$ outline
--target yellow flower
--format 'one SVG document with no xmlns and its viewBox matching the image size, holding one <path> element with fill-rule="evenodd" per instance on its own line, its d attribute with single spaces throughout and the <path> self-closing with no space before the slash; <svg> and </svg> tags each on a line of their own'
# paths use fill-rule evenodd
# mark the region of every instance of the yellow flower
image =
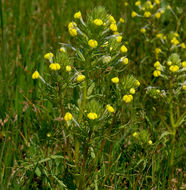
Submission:
<svg viewBox="0 0 186 190">
<path fill-rule="evenodd" d="M 66 67 L 66 71 L 69 72 L 72 70 L 71 66 L 67 65 Z"/>
<path fill-rule="evenodd" d="M 77 30 L 74 28 L 70 28 L 69 31 L 70 35 L 73 37 L 77 36 Z"/>
<path fill-rule="evenodd" d="M 140 31 L 142 33 L 146 33 L 146 29 L 145 28 L 141 28 Z"/>
<path fill-rule="evenodd" d="M 163 38 L 163 34 L 161 33 L 159 33 L 155 36 L 158 38 L 162 39 Z"/>
<path fill-rule="evenodd" d="M 117 30 L 117 25 L 114 23 L 113 22 L 110 26 L 110 30 L 112 30 L 114 32 L 118 31 Z"/>
<path fill-rule="evenodd" d="M 119 21 L 121 22 L 119 23 L 124 23 L 126 21 L 122 18 L 121 17 Z"/>
<path fill-rule="evenodd" d="M 63 47 L 61 47 L 60 50 L 60 52 L 66 53 L 66 49 Z"/>
<path fill-rule="evenodd" d="M 116 40 L 119 44 L 122 40 L 122 36 L 117 36 L 116 39 Z"/>
<path fill-rule="evenodd" d="M 78 25 L 74 22 L 70 22 L 68 25 L 68 29 L 71 29 L 76 27 Z"/>
<path fill-rule="evenodd" d="M 37 71 L 35 71 L 32 75 L 32 79 L 38 79 L 40 76 L 39 72 Z"/>
<path fill-rule="evenodd" d="M 179 34 L 176 32 L 174 32 L 174 36 L 177 37 L 179 37 Z"/>
<path fill-rule="evenodd" d="M 156 48 L 155 51 L 156 54 L 158 54 L 162 51 L 161 50 L 160 48 Z"/>
<path fill-rule="evenodd" d="M 185 43 L 182 43 L 180 44 L 183 49 L 185 49 L 186 47 Z"/>
<path fill-rule="evenodd" d="M 157 60 L 154 64 L 154 67 L 159 67 L 160 66 L 160 62 L 158 61 Z"/>
<path fill-rule="evenodd" d="M 128 50 L 125 45 L 122 45 L 120 49 L 120 50 L 122 53 L 126 53 Z"/>
<path fill-rule="evenodd" d="M 51 137 L 51 133 L 47 133 L 47 136 L 48 138 Z"/>
<path fill-rule="evenodd" d="M 153 73 L 154 77 L 159 77 L 161 75 L 161 71 L 157 70 L 156 69 Z"/>
<path fill-rule="evenodd" d="M 156 91 L 159 95 L 160 91 L 158 88 Z"/>
<path fill-rule="evenodd" d="M 67 121 L 72 120 L 72 114 L 68 112 L 67 112 L 64 117 L 64 120 Z"/>
<path fill-rule="evenodd" d="M 116 84 L 119 83 L 119 78 L 117 77 L 115 77 L 111 79 L 112 82 Z"/>
<path fill-rule="evenodd" d="M 184 61 L 181 63 L 183 68 L 186 68 L 186 61 Z"/>
<path fill-rule="evenodd" d="M 126 65 L 128 64 L 128 58 L 124 57 L 122 57 L 121 60 L 122 63 Z"/>
<path fill-rule="evenodd" d="M 168 61 L 167 64 L 168 65 L 170 66 L 172 63 L 171 61 Z"/>
<path fill-rule="evenodd" d="M 172 41 L 171 39 L 171 43 L 175 45 L 175 46 L 179 44 L 179 42 L 176 37 L 173 37 Z"/>
<path fill-rule="evenodd" d="M 45 54 L 44 57 L 46 59 L 51 60 L 54 55 L 52 55 L 54 54 L 50 52 L 50 53 Z"/>
<path fill-rule="evenodd" d="M 83 75 L 78 75 L 76 79 L 78 83 L 79 82 L 82 82 L 85 78 L 85 76 Z"/>
<path fill-rule="evenodd" d="M 152 2 L 151 1 L 147 1 L 148 8 L 152 9 L 153 7 Z"/>
<path fill-rule="evenodd" d="M 50 69 L 53 70 L 60 70 L 61 66 L 60 67 L 59 63 L 51 63 L 49 66 Z"/>
<path fill-rule="evenodd" d="M 147 10 L 144 14 L 144 17 L 149 18 L 151 15 L 152 14 L 148 11 Z"/>
<path fill-rule="evenodd" d="M 170 71 L 173 72 L 177 72 L 179 69 L 180 68 L 176 65 L 171 65 L 169 68 Z"/>
<path fill-rule="evenodd" d="M 171 8 L 170 4 L 169 6 L 168 4 L 166 8 L 168 9 L 166 10 L 168 10 L 172 9 Z"/>
<path fill-rule="evenodd" d="M 134 11 L 132 11 L 131 16 L 133 18 L 137 16 L 137 13 Z"/>
<path fill-rule="evenodd" d="M 155 15 L 155 16 L 158 20 L 161 16 L 161 13 L 159 12 L 158 11 Z"/>
<path fill-rule="evenodd" d="M 135 6 L 140 6 L 141 5 L 141 1 L 136 1 L 135 4 Z"/>
<path fill-rule="evenodd" d="M 131 94 L 135 94 L 135 89 L 133 88 L 131 88 L 130 91 Z"/>
<path fill-rule="evenodd" d="M 88 113 L 87 117 L 91 120 L 97 119 L 98 117 L 96 113 L 91 113 L 93 112 L 89 113 Z"/>
<path fill-rule="evenodd" d="M 114 108 L 110 105 L 108 104 L 106 107 L 107 110 L 112 113 L 115 112 Z"/>
<path fill-rule="evenodd" d="M 160 0 L 155 0 L 156 5 L 157 4 L 160 4 Z"/>
<path fill-rule="evenodd" d="M 166 40 L 168 38 L 165 36 L 163 36 L 163 39 Z"/>
<path fill-rule="evenodd" d="M 133 137 L 137 137 L 138 135 L 137 131 L 136 133 L 135 131 L 133 134 Z"/>
<path fill-rule="evenodd" d="M 110 23 L 116 23 L 116 21 L 113 16 L 110 16 L 109 19 Z"/>
<path fill-rule="evenodd" d="M 150 139 L 148 142 L 149 145 L 152 145 L 152 141 Z"/>
<path fill-rule="evenodd" d="M 103 25 L 103 21 L 100 19 L 96 19 L 93 21 L 95 25 L 99 26 Z"/>
<path fill-rule="evenodd" d="M 75 12 L 74 17 L 76 19 L 80 19 L 81 17 L 81 12 L 80 11 L 76 13 Z"/>
<path fill-rule="evenodd" d="M 186 90 L 186 85 L 185 83 L 182 87 L 183 90 Z"/>
<path fill-rule="evenodd" d="M 140 86 L 140 83 L 137 79 L 136 81 L 136 85 L 139 86 Z"/>
<path fill-rule="evenodd" d="M 127 103 L 131 102 L 133 100 L 133 96 L 131 95 L 124 95 L 123 98 L 123 100 Z"/>
<path fill-rule="evenodd" d="M 128 2 L 126 2 L 123 4 L 127 7 L 128 6 Z"/>
<path fill-rule="evenodd" d="M 93 48 L 96 48 L 98 46 L 98 42 L 95 40 L 92 39 L 88 41 L 88 45 Z"/>
</svg>

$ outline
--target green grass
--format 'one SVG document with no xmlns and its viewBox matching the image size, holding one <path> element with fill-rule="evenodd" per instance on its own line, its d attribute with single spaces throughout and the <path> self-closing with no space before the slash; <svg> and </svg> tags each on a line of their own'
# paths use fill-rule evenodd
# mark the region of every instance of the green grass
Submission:
<svg viewBox="0 0 186 190">
<path fill-rule="evenodd" d="M 136 76 L 143 83 L 138 96 L 140 97 L 135 101 L 138 110 L 136 115 L 136 110 L 125 111 L 128 118 L 132 115 L 132 124 L 137 123 L 132 126 L 128 125 L 123 127 L 122 134 L 118 134 L 116 139 L 111 143 L 106 144 L 105 151 L 113 146 L 113 150 L 116 154 L 112 153 L 112 164 L 111 171 L 103 164 L 100 170 L 101 174 L 105 179 L 105 185 L 102 181 L 102 189 L 108 189 L 107 184 L 112 184 L 115 189 L 149 189 L 153 187 L 157 189 L 167 189 L 170 170 L 169 163 L 171 146 L 169 142 L 169 136 L 165 136 L 160 143 L 157 142 L 154 149 L 144 149 L 135 142 L 132 146 L 130 143 L 125 145 L 127 138 L 130 142 L 129 136 L 136 130 L 145 129 L 151 134 L 152 139 L 157 140 L 165 128 L 163 121 L 157 118 L 157 114 L 152 110 L 160 108 L 164 114 L 165 110 L 159 102 L 154 105 L 152 100 L 148 99 L 144 92 L 146 86 L 153 84 L 153 81 L 147 82 L 151 75 L 150 73 L 144 71 L 144 66 L 147 66 L 148 61 L 143 64 L 138 62 L 147 56 L 151 57 L 151 48 L 146 38 L 139 37 L 135 30 L 137 31 L 136 25 L 140 26 L 140 20 L 133 21 L 129 15 L 134 6 L 125 7 L 123 0 L 119 1 L 113 0 L 106 1 L 100 0 L 80 0 L 57 0 L 53 1 L 49 0 L 30 0 L 32 1 L 20 0 L 11 1 L 0 0 L 0 99 L 0 189 L 32 189 L 32 185 L 36 184 L 37 189 L 52 189 L 54 183 L 59 183 L 62 189 L 64 179 L 55 179 L 56 168 L 64 167 L 60 161 L 63 155 L 59 147 L 57 148 L 49 141 L 43 138 L 50 129 L 51 123 L 47 123 L 46 120 L 51 117 L 52 107 L 48 102 L 45 106 L 49 109 L 45 116 L 40 116 L 42 120 L 38 124 L 38 117 L 33 110 L 37 108 L 36 103 L 39 102 L 38 97 L 41 93 L 42 85 L 37 81 L 33 81 L 31 77 L 32 73 L 37 69 L 42 74 L 46 69 L 43 57 L 46 52 L 55 52 L 60 46 L 59 42 L 69 42 L 70 39 L 67 28 L 68 23 L 72 20 L 74 13 L 79 10 L 84 14 L 91 11 L 95 6 L 102 5 L 118 20 L 122 15 L 126 19 L 126 23 L 122 28 L 122 32 L 126 35 L 125 38 L 133 48 L 130 53 L 130 57 L 133 61 L 133 66 L 129 67 Z M 183 127 L 177 132 L 179 141 L 176 146 L 175 161 L 175 184 L 178 190 L 183 185 L 184 171 L 184 131 Z M 185 21 L 181 20 L 180 32 L 182 40 L 186 40 L 185 34 Z M 175 7 L 183 7 L 185 2 L 176 0 L 171 4 Z M 170 22 L 167 26 L 159 25 L 158 31 L 165 27 L 175 30 L 175 27 Z M 184 99 L 179 100 L 181 114 L 185 110 Z M 97 174 L 95 173 L 92 189 L 99 189 L 96 185 Z M 72 177 L 68 175 L 65 184 L 71 183 Z M 125 176 L 120 176 L 115 172 L 118 169 Z M 131 5 L 136 1 L 130 1 Z M 186 58 L 184 52 L 182 58 Z M 22 179 L 22 173 L 26 178 Z M 110 178 L 105 176 L 112 174 Z M 46 176 L 42 182 L 42 176 Z M 133 156 L 135 161 L 131 162 Z M 163 1 L 167 3 L 173 1 Z M 52 173 L 47 173 L 49 169 Z M 59 154 L 53 154 L 59 151 Z M 164 18 L 165 22 L 168 18 Z M 18 185 L 18 181 L 22 183 Z M 42 132 L 43 127 L 45 131 Z M 139 154 L 135 153 L 136 150 Z"/>
</svg>

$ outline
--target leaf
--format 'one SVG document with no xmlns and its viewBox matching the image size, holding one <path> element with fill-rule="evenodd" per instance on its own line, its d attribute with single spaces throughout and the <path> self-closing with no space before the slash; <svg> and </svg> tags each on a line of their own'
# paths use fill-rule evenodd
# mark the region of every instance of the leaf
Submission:
<svg viewBox="0 0 186 190">
<path fill-rule="evenodd" d="M 88 89 L 87 94 L 89 97 L 91 95 L 93 90 L 95 86 L 95 83 L 93 82 Z"/>
<path fill-rule="evenodd" d="M 82 53 L 78 50 L 76 51 L 78 55 L 81 59 L 84 63 L 85 61 L 85 59 Z"/>
<path fill-rule="evenodd" d="M 180 117 L 177 122 L 176 121 L 175 127 L 178 127 L 185 121 L 186 117 L 186 113 L 184 112 Z"/>
<path fill-rule="evenodd" d="M 41 177 L 41 172 L 39 168 L 37 167 L 35 171 L 36 175 L 39 177 Z"/>
<path fill-rule="evenodd" d="M 172 135 L 172 133 L 168 131 L 164 131 L 166 132 L 163 132 L 159 139 L 160 140 L 164 137 L 168 135 Z"/>
<path fill-rule="evenodd" d="M 66 189 L 66 185 L 60 180 L 55 176 L 53 175 L 52 177 L 63 187 Z"/>
</svg>

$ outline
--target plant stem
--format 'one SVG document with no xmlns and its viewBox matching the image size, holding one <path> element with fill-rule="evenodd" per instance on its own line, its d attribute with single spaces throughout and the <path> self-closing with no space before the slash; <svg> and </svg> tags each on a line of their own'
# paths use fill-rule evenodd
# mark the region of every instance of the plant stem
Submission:
<svg viewBox="0 0 186 190">
<path fill-rule="evenodd" d="M 84 183 L 86 179 L 85 176 L 84 172 L 85 173 L 86 162 L 88 154 L 89 146 L 92 132 L 90 131 L 88 135 L 88 141 L 85 147 L 84 156 L 83 160 L 82 167 L 81 175 L 82 179 L 79 186 L 79 189 L 82 189 L 82 186 Z"/>
<path fill-rule="evenodd" d="M 95 168 L 97 166 L 96 163 L 100 155 L 104 148 L 107 141 L 106 137 L 102 142 L 101 145 L 101 147 L 95 158 L 92 163 L 90 167 L 89 168 L 88 172 L 89 172 Z M 115 123 L 117 111 L 116 113 L 115 111 L 112 122 L 108 130 L 107 135 L 110 136 L 112 129 Z M 86 180 L 88 180 L 89 176 L 90 175 L 86 176 Z"/>
<path fill-rule="evenodd" d="M 83 95 L 80 109 L 79 121 L 78 119 L 79 125 L 81 122 L 83 117 L 83 113 L 86 105 L 87 91 L 87 84 L 85 80 L 83 83 Z M 80 144 L 76 136 L 75 138 L 75 162 L 78 163 L 79 157 L 79 150 Z"/>
<path fill-rule="evenodd" d="M 85 80 L 83 83 L 83 95 L 81 105 L 80 112 L 79 121 L 78 119 L 79 123 L 81 123 L 83 117 L 83 113 L 86 105 L 87 91 L 87 83 Z"/>
<path fill-rule="evenodd" d="M 64 144 L 63 148 L 64 154 L 64 164 L 66 160 L 65 158 L 66 158 L 65 152 L 66 154 L 66 146 L 68 142 L 67 141 L 66 135 L 64 129 L 63 125 L 63 121 L 62 119 L 61 124 L 62 132 L 64 140 Z M 60 84 L 57 84 L 58 88 L 58 94 L 60 107 L 62 116 L 64 116 L 64 108 L 62 103 L 61 90 Z M 67 149 L 67 154 L 69 152 Z M 63 93 L 66 94 L 66 91 Z M 64 166 L 65 168 L 65 163 Z"/>
<path fill-rule="evenodd" d="M 87 91 L 87 83 L 85 80 L 83 83 L 83 95 L 81 103 L 80 112 L 79 118 L 78 121 L 80 125 L 81 122 L 83 117 L 83 113 L 86 105 Z M 75 162 L 78 167 L 79 158 L 79 154 L 80 144 L 78 139 L 75 135 L 74 140 L 75 138 Z M 78 179 L 77 183 L 78 189 L 81 189 L 81 179 L 82 178 Z"/>
<path fill-rule="evenodd" d="M 170 91 L 169 100 L 170 101 L 169 104 L 169 110 L 170 118 L 170 122 L 172 129 L 172 133 L 173 131 L 172 135 L 171 148 L 172 146 L 170 161 L 170 167 L 171 171 L 169 175 L 169 180 L 171 181 L 172 176 L 173 178 L 174 168 L 174 160 L 175 144 L 175 140 L 176 130 L 174 118 L 173 109 L 173 103 L 172 98 L 173 100 L 172 91 Z M 172 79 L 170 82 L 170 90 L 172 90 Z"/>
</svg>

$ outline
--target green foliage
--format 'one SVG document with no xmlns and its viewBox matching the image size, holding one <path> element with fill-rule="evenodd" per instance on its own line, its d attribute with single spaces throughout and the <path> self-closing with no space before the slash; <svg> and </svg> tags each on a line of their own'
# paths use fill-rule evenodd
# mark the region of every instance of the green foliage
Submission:
<svg viewBox="0 0 186 190">
<path fill-rule="evenodd" d="M 98 189 L 184 189 L 184 158 L 185 140 L 184 136 L 185 112 L 185 91 L 186 87 L 185 76 L 185 24 L 184 13 L 185 1 L 174 1 L 160 0 L 142 1 L 141 5 L 137 5 L 135 0 L 87 1 L 48 1 L 4 1 L 0 0 L 0 87 L 0 189 Z M 77 36 L 70 36 L 68 24 L 72 21 L 77 23 L 73 27 L 77 32 Z M 111 12 L 115 18 L 118 33 L 111 30 L 110 25 L 115 22 L 110 17 Z M 53 60 L 43 60 L 46 52 L 54 52 Z M 96 48 L 91 48 L 88 43 L 91 38 L 99 43 Z M 50 69 L 51 63 L 59 63 L 60 69 L 56 71 Z M 132 95 L 133 99 L 127 104 L 123 99 L 123 95 Z M 41 77 L 33 81 L 32 73 L 37 70 Z M 75 11 L 81 11 L 82 18 L 78 19 L 73 18 Z M 72 120 L 65 121 L 65 117 L 66 112 L 72 113 Z M 97 113 L 97 118 L 93 120 L 88 118 L 88 113 Z M 101 19 L 103 23 L 100 27 L 94 23 L 95 19 Z M 123 44 L 129 50 L 122 54 L 120 49 Z M 77 80 L 78 75 L 85 75 L 85 80 L 78 82 Z M 113 106 L 114 112 L 108 112 L 107 105 Z M 114 77 L 120 78 L 118 83 L 111 82 Z M 151 14 L 148 18 L 144 16 L 148 10 Z M 154 71 L 160 71 L 160 75 L 155 77 Z M 133 10 L 137 13 L 136 17 L 131 16 Z M 135 94 L 131 94 L 131 89 L 135 90 Z M 119 20 L 120 16 L 125 22 Z M 124 62 L 125 57 L 128 61 Z"/>
</svg>

